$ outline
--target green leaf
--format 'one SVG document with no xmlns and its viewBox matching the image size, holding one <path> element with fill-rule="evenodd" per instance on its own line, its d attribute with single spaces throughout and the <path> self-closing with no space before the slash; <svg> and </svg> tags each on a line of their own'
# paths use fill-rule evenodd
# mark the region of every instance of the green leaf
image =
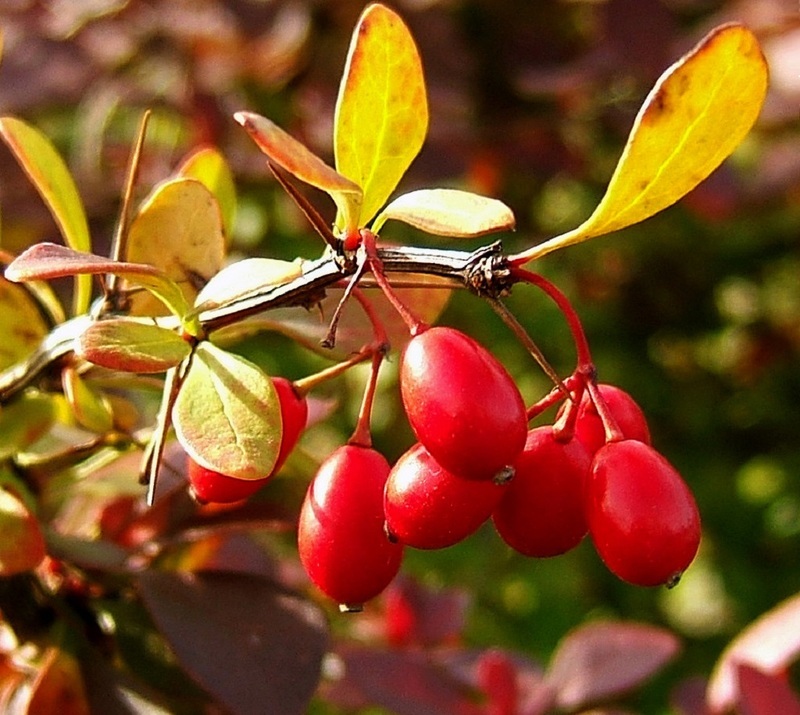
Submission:
<svg viewBox="0 0 800 715">
<path fill-rule="evenodd" d="M 222 268 L 225 255 L 225 243 L 220 208 L 215 197 L 205 185 L 195 179 L 177 178 L 159 184 L 142 205 L 130 224 L 125 259 L 140 264 L 154 265 L 181 287 L 184 304 L 189 305 L 194 301 L 199 288 Z M 158 315 L 161 307 L 140 295 L 133 300 L 131 313 L 139 315 Z"/>
<path fill-rule="evenodd" d="M 5 369 L 28 356 L 48 333 L 48 325 L 35 301 L 25 288 L 0 277 L 0 313 L 3 317 L 0 321 L 0 371 Z"/>
<path fill-rule="evenodd" d="M 86 383 L 74 367 L 69 367 L 62 370 L 61 376 L 64 395 L 78 424 L 87 429 L 101 434 L 110 431 L 113 426 L 113 412 L 108 402 Z"/>
<path fill-rule="evenodd" d="M 421 148 L 427 132 L 428 114 L 425 82 L 418 50 L 408 29 L 396 13 L 381 4 L 372 4 L 365 9 L 354 31 L 337 100 L 334 130 L 335 164 L 337 171 L 362 188 L 364 197 L 357 223 L 357 227 L 364 227 L 384 204 Z M 354 228 L 341 213 L 336 220 L 337 227 L 343 230 Z"/>
<path fill-rule="evenodd" d="M 241 260 L 226 266 L 207 283 L 197 296 L 195 312 L 206 310 L 241 299 L 251 293 L 262 289 L 266 286 L 284 284 L 302 275 L 302 269 L 299 263 L 267 258 L 255 257 Z"/>
<path fill-rule="evenodd" d="M 265 117 L 249 112 L 238 112 L 233 116 L 246 130 L 262 152 L 274 163 L 305 183 L 328 193 L 334 201 L 345 228 L 354 230 L 359 227 L 358 220 L 364 193 L 357 184 L 337 172 L 302 144 Z"/>
<path fill-rule="evenodd" d="M 36 392 L 26 392 L 14 401 L 4 406 L 0 412 L 0 460 L 5 460 L 32 444 L 45 435 L 55 421 L 55 409 L 53 399 L 49 396 Z"/>
<path fill-rule="evenodd" d="M 0 134 L 38 191 L 51 213 L 67 245 L 78 251 L 91 251 L 91 242 L 87 219 L 76 185 L 65 163 L 51 142 L 35 128 L 14 117 L 2 117 L 0 121 Z M 91 281 L 89 277 L 79 276 L 76 280 L 76 289 L 73 303 L 76 316 L 87 311 L 91 298 Z"/>
<path fill-rule="evenodd" d="M 602 201 L 591 216 L 576 229 L 538 245 L 514 258 L 513 262 L 518 264 L 538 258 L 554 250 L 623 228 L 643 220 L 673 204 L 711 174 L 737 147 L 756 121 L 764 101 L 768 80 L 767 65 L 756 38 L 750 30 L 738 24 L 727 24 L 712 31 L 691 51 L 664 73 L 645 101 L 636 119 L 626 146 Z"/>
<path fill-rule="evenodd" d="M 12 281 L 21 282 L 36 280 L 45 280 L 81 274 L 112 274 L 125 277 L 128 281 L 146 289 L 160 300 L 175 316 L 184 317 L 190 308 L 179 285 L 157 267 L 145 264 L 116 261 L 94 254 L 80 252 L 61 245 L 44 242 L 32 246 L 17 257 L 5 270 L 5 277 Z"/>
<path fill-rule="evenodd" d="M 0 489 L 0 576 L 5 577 L 31 570 L 41 562 L 46 553 L 43 534 L 35 517 L 18 497 L 5 489 Z"/>
<path fill-rule="evenodd" d="M 470 192 L 448 189 L 428 189 L 415 191 L 402 195 L 394 200 L 379 214 L 374 223 L 373 229 L 376 233 L 387 219 L 393 219 L 405 222 L 420 230 L 437 235 L 459 238 L 475 237 L 502 230 L 514 229 L 515 221 L 512 211 L 501 201 L 481 196 Z"/>
<path fill-rule="evenodd" d="M 190 355 L 191 346 L 174 331 L 148 323 L 141 322 L 134 319 L 115 318 L 94 322 L 80 335 L 76 343 L 76 354 L 83 359 L 106 368 L 136 373 L 159 373 L 177 365 Z"/>
<path fill-rule="evenodd" d="M 237 203 L 236 189 L 231 170 L 223 155 L 216 149 L 212 147 L 202 147 L 188 156 L 178 169 L 178 176 L 185 178 L 192 178 L 201 182 L 215 197 L 220 208 L 225 236 L 229 240 L 232 234 L 235 218 Z"/>
<path fill-rule="evenodd" d="M 246 479 L 260 479 L 270 474 L 276 462 L 280 446 L 282 425 L 279 402 L 271 379 L 255 365 L 208 342 L 202 342 L 197 346 L 173 409 L 172 418 L 178 439 L 191 458 L 206 468 L 237 478 Z"/>
</svg>

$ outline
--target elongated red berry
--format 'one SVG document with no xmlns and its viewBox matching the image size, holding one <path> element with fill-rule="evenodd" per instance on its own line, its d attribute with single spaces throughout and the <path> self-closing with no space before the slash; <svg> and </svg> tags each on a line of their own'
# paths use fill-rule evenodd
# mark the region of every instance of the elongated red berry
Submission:
<svg viewBox="0 0 800 715">
<path fill-rule="evenodd" d="M 262 487 L 281 467 L 289 454 L 296 445 L 305 426 L 307 418 L 307 402 L 305 398 L 297 394 L 290 381 L 282 377 L 273 377 L 272 381 L 278 397 L 282 421 L 282 430 L 281 443 L 276 462 L 269 475 L 259 479 L 247 480 L 232 477 L 199 465 L 192 458 L 187 458 L 187 476 L 193 497 L 201 503 L 231 503 L 248 498 Z"/>
<path fill-rule="evenodd" d="M 403 403 L 412 428 L 418 439 L 443 467 L 458 476 L 481 479 L 491 479 L 510 466 L 523 449 L 527 430 L 527 419 L 523 400 L 512 378 L 498 360 L 472 338 L 453 328 L 437 326 L 426 330 L 413 338 L 406 348 L 400 368 L 400 384 Z"/>
<path fill-rule="evenodd" d="M 649 586 L 675 583 L 695 557 L 701 537 L 700 517 L 693 495 L 679 474 L 670 463 L 650 446 L 634 439 L 605 444 L 595 455 L 587 493 L 587 515 L 591 537 L 600 556 L 610 570 L 620 578 L 636 585 Z"/>
<path fill-rule="evenodd" d="M 534 557 L 549 557 L 564 553 L 577 545 L 587 533 L 585 510 L 585 488 L 591 465 L 591 458 L 582 443 L 574 439 L 564 442 L 556 439 L 551 426 L 542 426 L 529 431 L 524 450 L 515 463 L 515 474 L 492 516 L 497 531 L 506 543 L 520 553 Z"/>
<path fill-rule="evenodd" d="M 464 539 L 478 529 L 488 518 L 504 493 L 505 485 L 489 480 L 466 479 L 455 475 L 443 468 L 419 442 L 401 456 L 390 472 L 384 493 L 384 509 L 387 531 L 402 544 L 421 549 L 435 549 L 448 547 Z"/>
<path fill-rule="evenodd" d="M 631 395 L 617 386 L 609 384 L 599 384 L 598 388 L 611 416 L 616 423 L 624 438 L 636 440 L 649 444 L 651 443 L 649 428 L 644 413 Z M 606 441 L 604 427 L 596 407 L 586 390 L 579 406 L 575 427 L 575 436 L 583 442 L 590 454 L 594 454 Z"/>
<path fill-rule="evenodd" d="M 300 559 L 312 582 L 325 594 L 342 605 L 353 608 L 378 595 L 397 574 L 402 560 L 403 546 L 389 540 L 384 530 L 383 494 L 390 467 L 384 457 L 374 449 L 347 444 L 337 449 L 324 461 L 310 484 L 300 512 L 298 528 L 298 547 Z"/>
</svg>

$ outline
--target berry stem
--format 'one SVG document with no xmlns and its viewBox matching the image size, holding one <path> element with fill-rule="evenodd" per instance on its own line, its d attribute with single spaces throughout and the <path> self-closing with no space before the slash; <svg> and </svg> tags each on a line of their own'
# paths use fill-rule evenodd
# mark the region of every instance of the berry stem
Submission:
<svg viewBox="0 0 800 715">
<path fill-rule="evenodd" d="M 605 443 L 623 441 L 625 437 L 612 414 L 608 408 L 607 404 L 598 387 L 596 380 L 591 379 L 586 381 L 586 387 L 594 405 L 602 422 L 605 433 Z"/>
<path fill-rule="evenodd" d="M 565 294 L 552 283 L 540 275 L 516 266 L 511 266 L 512 276 L 537 287 L 552 299 L 564 315 L 572 333 L 577 353 L 578 371 L 594 371 L 591 355 L 587 339 L 578 315 Z"/>
<path fill-rule="evenodd" d="M 385 355 L 384 351 L 376 351 L 372 357 L 372 364 L 369 378 L 366 385 L 355 429 L 348 441 L 349 445 L 359 446 L 368 448 L 372 446 L 371 427 L 370 425 L 372 409 L 377 385 L 377 381 L 380 367 Z"/>
<path fill-rule="evenodd" d="M 377 252 L 376 241 L 376 235 L 367 229 L 362 229 L 361 234 L 370 269 L 379 287 L 406 324 L 411 335 L 414 336 L 426 330 L 428 326 L 413 314 L 400 299 L 386 278 L 382 262 Z"/>
</svg>

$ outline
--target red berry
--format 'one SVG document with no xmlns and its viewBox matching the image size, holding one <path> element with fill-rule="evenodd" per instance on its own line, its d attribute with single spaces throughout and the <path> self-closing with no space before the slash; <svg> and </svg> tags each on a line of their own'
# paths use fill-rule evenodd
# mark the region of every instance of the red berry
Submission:
<svg viewBox="0 0 800 715">
<path fill-rule="evenodd" d="M 298 547 L 300 559 L 309 576 L 319 589 L 334 600 L 349 607 L 356 607 L 380 593 L 396 575 L 401 563 L 403 546 L 389 540 L 384 530 L 383 493 L 390 468 L 384 457 L 374 449 L 346 444 L 338 449 L 323 462 L 310 485 L 301 509 L 298 527 Z"/>
<path fill-rule="evenodd" d="M 476 480 L 459 477 L 444 469 L 419 442 L 401 456 L 389 474 L 384 495 L 384 509 L 387 531 L 401 543 L 420 549 L 436 549 L 450 546 L 462 540 L 474 532 L 488 519 L 504 492 L 505 485 L 496 484 L 493 480 Z"/>
<path fill-rule="evenodd" d="M 492 516 L 496 529 L 506 543 L 522 554 L 535 557 L 550 557 L 566 552 L 578 544 L 587 532 L 585 513 L 585 487 L 591 465 L 591 458 L 583 445 L 575 439 L 563 442 L 556 439 L 551 426 L 542 426 L 529 431 L 524 451 L 515 463 L 515 474 L 498 506 Z"/>
<path fill-rule="evenodd" d="M 621 431 L 624 438 L 635 440 L 650 444 L 650 434 L 645 415 L 631 395 L 620 388 L 610 384 L 599 384 L 598 388 L 612 417 Z M 579 407 L 575 427 L 575 435 L 586 447 L 591 455 L 606 443 L 604 427 L 595 405 L 587 391 L 585 391 Z"/>
<path fill-rule="evenodd" d="M 276 462 L 270 474 L 260 479 L 250 480 L 235 478 L 199 465 L 192 458 L 187 458 L 187 475 L 194 498 L 201 503 L 231 503 L 248 498 L 262 487 L 280 468 L 288 455 L 295 446 L 305 426 L 307 417 L 307 401 L 296 393 L 290 381 L 281 377 L 274 377 L 272 381 L 278 397 L 283 425 L 280 449 Z"/>
<path fill-rule="evenodd" d="M 418 439 L 442 466 L 453 473 L 468 478 L 491 479 L 511 465 L 523 448 L 527 429 L 527 418 L 523 400 L 512 378 L 497 359 L 470 337 L 459 331 L 448 327 L 433 327 L 415 336 L 407 345 L 400 368 L 400 383 L 403 403 L 411 425 Z"/>
<path fill-rule="evenodd" d="M 648 445 L 635 440 L 608 443 L 598 451 L 594 458 L 587 494 L 587 513 L 590 532 L 598 553 L 611 571 L 623 580 L 642 586 L 673 584 L 692 561 L 698 549 L 701 533 L 699 513 L 691 492 L 678 473 L 665 458 Z"/>
</svg>

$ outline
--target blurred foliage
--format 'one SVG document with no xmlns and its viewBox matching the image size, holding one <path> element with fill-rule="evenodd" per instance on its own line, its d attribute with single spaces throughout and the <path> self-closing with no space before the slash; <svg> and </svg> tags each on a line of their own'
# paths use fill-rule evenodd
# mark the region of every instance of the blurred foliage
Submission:
<svg viewBox="0 0 800 715">
<path fill-rule="evenodd" d="M 730 635 L 780 600 L 800 590 L 800 438 L 800 71 L 800 24 L 793 0 L 406 0 L 396 3 L 419 44 L 429 87 L 431 126 L 428 141 L 401 188 L 438 185 L 462 187 L 502 198 L 516 211 L 519 230 L 503 239 L 511 251 L 577 225 L 598 202 L 643 96 L 663 69 L 715 24 L 738 19 L 757 32 L 770 62 L 772 83 L 765 110 L 754 132 L 728 162 L 680 204 L 636 228 L 546 257 L 537 268 L 569 293 L 583 319 L 601 379 L 622 386 L 637 398 L 650 420 L 655 445 L 680 469 L 696 494 L 704 522 L 704 542 L 699 559 L 674 591 L 642 590 L 620 583 L 608 574 L 587 543 L 559 560 L 533 562 L 510 552 L 489 529 L 444 552 L 408 554 L 405 570 L 431 586 L 457 586 L 472 594 L 467 641 L 478 646 L 506 646 L 546 660 L 563 633 L 589 617 L 611 615 L 670 625 L 686 640 L 683 655 L 633 706 L 647 713 L 665 710 L 669 685 L 684 675 L 707 674 Z M 5 51 L 0 69 L 0 114 L 18 114 L 45 131 L 66 155 L 88 208 L 97 252 L 112 234 L 130 141 L 143 108 L 155 109 L 140 184 L 150 187 L 195 145 L 217 144 L 232 166 L 242 198 L 232 243 L 236 253 L 316 257 L 321 245 L 268 174 L 266 164 L 231 115 L 245 108 L 268 116 L 328 158 L 335 96 L 350 33 L 363 0 L 91 0 L 4 0 L 0 7 Z M 12 253 L 56 233 L 45 209 L 5 148 L 0 148 L 1 248 Z M 489 309 L 470 295 L 456 295 L 441 320 L 465 329 L 502 356 L 531 402 L 548 389 L 547 380 Z M 559 314 L 539 295 L 522 287 L 508 302 L 556 367 L 566 374 L 574 361 L 569 334 Z M 321 457 L 348 434 L 360 401 L 359 374 L 332 387 L 341 408 L 303 438 L 306 455 Z M 393 383 L 394 360 L 387 368 L 375 416 L 376 444 L 392 460 L 411 443 Z M 253 339 L 241 350 L 271 371 L 298 378 L 323 363 L 279 336 Z M 432 240 L 398 226 L 389 226 L 385 238 L 413 243 Z M 334 207 L 310 194 L 327 218 Z"/>
</svg>

